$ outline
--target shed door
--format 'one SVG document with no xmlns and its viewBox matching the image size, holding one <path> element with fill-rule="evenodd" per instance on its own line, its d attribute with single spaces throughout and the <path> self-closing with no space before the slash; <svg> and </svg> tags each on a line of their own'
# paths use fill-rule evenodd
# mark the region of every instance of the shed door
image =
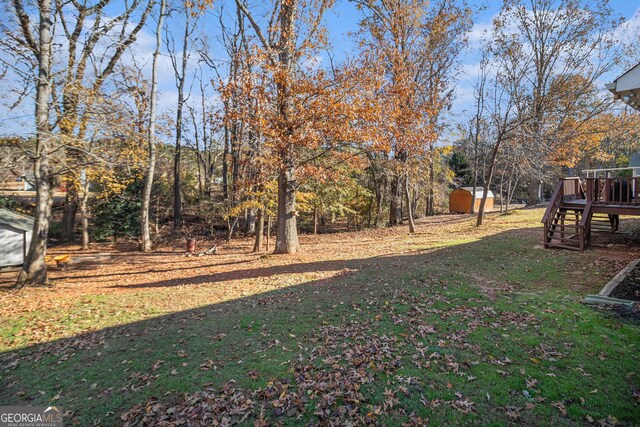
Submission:
<svg viewBox="0 0 640 427">
<path fill-rule="evenodd" d="M 23 265 L 24 260 L 24 231 L 16 229 L 0 223 L 0 267 L 7 266 Z"/>
</svg>

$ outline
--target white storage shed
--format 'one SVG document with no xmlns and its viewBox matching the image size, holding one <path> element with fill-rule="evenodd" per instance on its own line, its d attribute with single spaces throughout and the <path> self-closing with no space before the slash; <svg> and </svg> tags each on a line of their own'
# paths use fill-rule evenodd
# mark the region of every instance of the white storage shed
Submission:
<svg viewBox="0 0 640 427">
<path fill-rule="evenodd" d="M 18 266 L 23 265 L 31 240 L 34 218 L 8 210 L 0 208 L 0 267 L 13 266 Z"/>
</svg>

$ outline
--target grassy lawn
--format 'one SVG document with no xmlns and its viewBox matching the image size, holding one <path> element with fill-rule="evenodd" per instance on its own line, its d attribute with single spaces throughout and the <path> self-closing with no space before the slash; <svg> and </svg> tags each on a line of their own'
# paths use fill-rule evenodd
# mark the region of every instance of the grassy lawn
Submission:
<svg viewBox="0 0 640 427">
<path fill-rule="evenodd" d="M 308 245 L 301 257 L 249 257 L 240 246 L 236 255 L 251 268 L 232 260 L 219 268 L 194 259 L 178 276 L 159 278 L 152 287 L 142 276 L 134 284 L 125 273 L 109 277 L 107 287 L 85 273 L 53 282 L 69 296 L 47 289 L 27 290 L 23 296 L 0 294 L 3 301 L 0 317 L 0 404 L 57 404 L 66 410 L 73 425 L 161 424 L 181 419 L 193 424 L 302 425 L 312 424 L 455 425 L 583 425 L 588 423 L 634 425 L 640 418 L 640 323 L 634 314 L 605 311 L 580 303 L 585 294 L 595 293 L 638 252 L 633 249 L 598 247 L 582 253 L 540 249 L 540 209 L 491 217 L 483 230 L 476 230 L 469 219 L 452 220 L 443 216 L 443 224 L 420 222 L 418 235 L 408 235 L 405 230 L 383 230 L 322 236 Z M 28 301 L 51 301 L 50 305 Z"/>
</svg>

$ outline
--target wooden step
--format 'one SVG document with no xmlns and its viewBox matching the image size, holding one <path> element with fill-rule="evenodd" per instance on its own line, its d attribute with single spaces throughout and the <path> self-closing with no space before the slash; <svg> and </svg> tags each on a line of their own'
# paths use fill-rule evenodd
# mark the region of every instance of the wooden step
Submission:
<svg viewBox="0 0 640 427">
<path fill-rule="evenodd" d="M 554 217 L 553 220 L 555 222 L 564 221 L 569 223 L 574 222 L 579 222 L 581 219 L 581 217 L 564 218 L 562 217 Z"/>
<path fill-rule="evenodd" d="M 570 246 L 566 245 L 549 243 L 547 246 L 547 247 L 552 248 L 558 248 L 574 250 L 580 250 L 580 247 L 576 246 Z"/>
<path fill-rule="evenodd" d="M 583 209 L 576 208 L 570 207 L 566 207 L 560 206 L 558 211 L 556 212 L 559 213 L 568 213 L 572 214 L 579 213 L 583 212 Z"/>
<path fill-rule="evenodd" d="M 562 243 L 575 243 L 580 244 L 580 239 L 564 239 L 552 238 L 554 239 L 549 239 L 549 243 L 557 242 Z"/>
<path fill-rule="evenodd" d="M 564 228 L 563 229 L 560 225 L 556 228 L 550 228 L 549 232 L 556 233 L 569 233 L 578 234 L 579 230 L 579 227 L 575 226 L 564 226 Z"/>
<path fill-rule="evenodd" d="M 560 233 L 562 232 L 550 233 L 546 236 L 549 238 L 558 239 L 575 239 L 579 238 L 579 233 L 577 233 L 573 231 L 568 231 L 566 232 Z"/>
<path fill-rule="evenodd" d="M 548 232 L 555 233 L 571 233 L 578 234 L 580 228 L 576 226 L 564 226 L 564 229 L 561 225 L 557 227 L 551 227 Z"/>
<path fill-rule="evenodd" d="M 556 217 L 562 217 L 571 216 L 576 217 L 581 216 L 581 214 L 580 212 L 576 213 L 570 212 L 564 213 L 558 212 L 557 214 L 556 212 Z"/>
<path fill-rule="evenodd" d="M 563 223 L 565 224 L 559 223 L 552 223 L 552 227 L 559 228 L 563 227 L 566 228 L 580 228 L 580 224 L 574 223 L 576 222 L 572 222 L 570 223 Z"/>
</svg>

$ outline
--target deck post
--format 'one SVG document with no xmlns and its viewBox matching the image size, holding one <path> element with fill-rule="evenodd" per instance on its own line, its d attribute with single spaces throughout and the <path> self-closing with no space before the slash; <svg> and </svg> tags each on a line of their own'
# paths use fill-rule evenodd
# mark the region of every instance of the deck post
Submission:
<svg viewBox="0 0 640 427">
<path fill-rule="evenodd" d="M 578 227 L 579 235 L 579 248 L 581 251 L 584 250 L 584 236 L 585 238 L 584 228 L 582 227 Z"/>
<path fill-rule="evenodd" d="M 549 232 L 549 228 L 547 223 L 545 221 L 544 226 L 544 232 L 543 245 L 544 247 L 548 247 L 549 245 L 549 235 L 548 237 Z"/>
</svg>

